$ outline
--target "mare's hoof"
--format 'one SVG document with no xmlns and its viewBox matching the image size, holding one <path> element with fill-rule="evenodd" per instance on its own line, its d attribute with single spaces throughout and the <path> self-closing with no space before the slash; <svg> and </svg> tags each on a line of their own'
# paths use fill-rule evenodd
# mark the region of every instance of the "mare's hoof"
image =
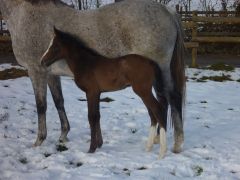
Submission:
<svg viewBox="0 0 240 180">
<path fill-rule="evenodd" d="M 88 151 L 88 153 L 94 153 L 96 150 L 96 148 L 90 148 Z"/>
<path fill-rule="evenodd" d="M 59 139 L 59 143 L 64 143 L 69 141 L 70 140 L 66 137 L 60 137 Z"/>
<path fill-rule="evenodd" d="M 45 139 L 46 138 L 37 138 L 36 142 L 33 144 L 33 147 L 41 146 L 41 145 Z"/>
<path fill-rule="evenodd" d="M 182 152 L 182 148 L 180 147 L 173 147 L 172 152 L 174 153 L 178 153 Z"/>
<path fill-rule="evenodd" d="M 100 142 L 99 140 L 97 147 L 100 148 L 102 147 L 103 143 L 102 139 Z"/>
</svg>

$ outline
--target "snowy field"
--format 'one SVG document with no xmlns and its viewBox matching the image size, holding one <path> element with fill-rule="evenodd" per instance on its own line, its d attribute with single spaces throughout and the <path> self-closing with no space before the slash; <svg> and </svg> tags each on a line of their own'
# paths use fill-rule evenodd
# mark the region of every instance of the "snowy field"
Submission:
<svg viewBox="0 0 240 180">
<path fill-rule="evenodd" d="M 194 69 L 187 69 L 188 80 L 187 85 L 187 96 L 185 118 L 185 140 L 184 151 L 178 155 L 171 152 L 173 141 L 173 130 L 168 129 L 168 149 L 167 156 L 162 160 L 157 160 L 159 145 L 155 145 L 152 152 L 145 152 L 145 144 L 147 139 L 150 122 L 147 112 L 139 98 L 132 92 L 131 88 L 112 93 L 104 93 L 102 97 L 111 97 L 114 101 L 109 103 L 101 102 L 101 124 L 104 142 L 103 147 L 92 154 L 86 153 L 89 147 L 90 134 L 87 116 L 87 108 L 84 94 L 78 89 L 70 78 L 62 78 L 63 89 L 66 111 L 72 128 L 69 134 L 69 140 L 66 144 L 67 150 L 60 152 L 56 147 L 60 132 L 60 122 L 51 97 L 48 94 L 48 107 L 47 116 L 48 136 L 41 147 L 33 148 L 32 145 L 36 138 L 37 118 L 34 96 L 30 80 L 26 77 L 16 79 L 0 81 L 0 180 L 37 180 L 41 179 L 62 180 L 70 179 L 75 180 L 108 179 L 136 179 L 140 180 L 157 179 L 194 179 L 223 180 L 240 179 L 240 94 L 240 69 L 230 72 Z M 200 77 L 224 74 L 230 76 L 233 81 L 217 82 L 213 81 L 199 82 Z M 0 71 L 11 67 L 8 65 L 0 65 Z"/>
</svg>

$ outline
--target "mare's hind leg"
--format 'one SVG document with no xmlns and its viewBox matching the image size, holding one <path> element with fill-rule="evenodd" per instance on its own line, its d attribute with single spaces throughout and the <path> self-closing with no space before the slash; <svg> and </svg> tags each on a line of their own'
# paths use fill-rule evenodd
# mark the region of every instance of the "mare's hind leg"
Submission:
<svg viewBox="0 0 240 180">
<path fill-rule="evenodd" d="M 170 94 L 170 95 L 171 110 L 172 118 L 174 126 L 174 135 L 175 141 L 174 145 L 173 150 L 174 153 L 178 153 L 182 151 L 182 147 L 184 140 L 183 124 L 182 109 L 182 98 L 183 98 L 181 94 L 176 91 L 175 91 Z"/>
<path fill-rule="evenodd" d="M 98 137 L 100 132 L 102 132 L 97 128 L 100 128 L 100 116 L 99 107 L 100 97 L 100 93 L 90 92 L 92 93 L 87 93 L 88 112 L 88 116 L 91 132 L 91 142 L 90 147 L 88 152 L 91 153 L 95 152 L 96 148 L 102 145 L 99 144 L 99 138 L 101 139 L 102 137 Z"/>
<path fill-rule="evenodd" d="M 38 116 L 38 133 L 36 141 L 34 144 L 34 146 L 38 146 L 42 144 L 42 142 L 46 139 L 47 135 L 46 120 L 46 114 L 47 104 L 46 100 L 47 88 L 47 75 L 45 71 L 43 70 L 37 70 L 39 71 L 29 69 L 28 73 L 30 78 L 32 82 L 34 92 L 35 96 L 37 110 Z"/>
<path fill-rule="evenodd" d="M 174 128 L 174 144 L 173 151 L 174 153 L 178 153 L 181 152 L 183 143 L 184 141 L 183 122 L 182 111 L 182 104 L 183 96 L 174 86 L 172 78 L 170 69 L 169 68 L 165 68 L 165 71 L 161 74 L 163 74 L 164 90 L 167 97 L 169 103 L 171 107 L 171 115 L 172 121 Z"/>
<path fill-rule="evenodd" d="M 58 76 L 50 75 L 48 78 L 48 85 L 50 89 L 54 102 L 58 112 L 61 123 L 61 135 L 59 139 L 60 142 L 63 142 L 67 141 L 67 135 L 70 130 L 70 127 L 68 119 L 66 115 L 65 109 L 64 106 L 64 100 L 62 92 L 61 83 L 60 77 Z"/>
</svg>

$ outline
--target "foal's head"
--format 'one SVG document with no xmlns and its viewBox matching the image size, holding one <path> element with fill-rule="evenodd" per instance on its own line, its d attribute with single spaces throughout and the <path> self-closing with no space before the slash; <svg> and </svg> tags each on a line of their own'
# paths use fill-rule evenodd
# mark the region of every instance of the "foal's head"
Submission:
<svg viewBox="0 0 240 180">
<path fill-rule="evenodd" d="M 66 57 L 67 53 L 66 48 L 66 43 L 64 42 L 64 38 L 62 37 L 62 33 L 58 30 L 55 27 L 54 29 L 54 36 L 51 41 L 49 45 L 47 50 L 45 52 L 41 58 L 41 64 L 47 66 L 49 66 L 55 62 L 61 59 L 65 59 L 63 58 Z"/>
<path fill-rule="evenodd" d="M 50 43 L 48 48 L 41 58 L 41 64 L 47 66 L 49 66 L 58 60 L 63 59 L 67 60 L 86 61 L 91 57 L 101 57 L 101 55 L 93 49 L 92 49 L 86 45 L 84 41 L 83 41 L 79 38 L 73 35 L 60 31 L 55 28 L 54 29 L 54 36 Z"/>
</svg>

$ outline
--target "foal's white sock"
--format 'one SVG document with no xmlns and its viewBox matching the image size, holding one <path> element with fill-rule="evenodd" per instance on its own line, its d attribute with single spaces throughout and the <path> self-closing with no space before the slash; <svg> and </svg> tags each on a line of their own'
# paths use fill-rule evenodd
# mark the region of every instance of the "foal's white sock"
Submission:
<svg viewBox="0 0 240 180">
<path fill-rule="evenodd" d="M 166 132 L 164 128 L 160 128 L 160 148 L 159 155 L 159 159 L 162 159 L 165 155 L 167 151 L 167 145 Z"/>
<path fill-rule="evenodd" d="M 156 129 L 157 131 L 156 126 L 151 126 L 150 129 L 149 136 L 146 147 L 146 151 L 151 151 L 154 143 L 154 139 L 157 133 Z"/>
</svg>

